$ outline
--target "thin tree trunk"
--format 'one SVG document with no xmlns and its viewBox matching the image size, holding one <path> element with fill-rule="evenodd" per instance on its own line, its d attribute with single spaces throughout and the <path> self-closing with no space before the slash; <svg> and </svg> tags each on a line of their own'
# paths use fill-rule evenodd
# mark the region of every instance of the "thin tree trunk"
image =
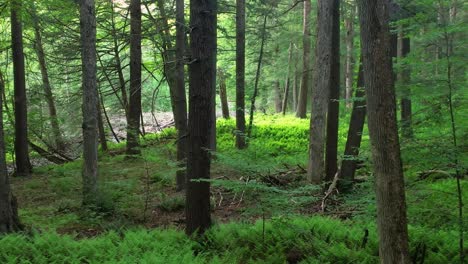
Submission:
<svg viewBox="0 0 468 264">
<path fill-rule="evenodd" d="M 105 131 L 104 124 L 102 117 L 102 114 L 100 102 L 98 100 L 98 107 L 97 105 L 98 113 L 98 124 L 99 140 L 101 144 L 101 147 L 102 151 L 107 152 L 108 150 L 107 140 Z"/>
<path fill-rule="evenodd" d="M 223 118 L 226 119 L 230 119 L 229 108 L 227 96 L 226 81 L 224 73 L 222 69 L 218 69 L 219 85 L 219 93 L 222 111 Z"/>
<path fill-rule="evenodd" d="M 349 16 L 345 18 L 344 23 L 346 31 L 346 35 L 345 39 L 346 45 L 346 51 L 345 74 L 345 91 L 346 107 L 351 108 L 353 104 L 351 99 L 352 97 L 353 91 L 354 55 L 354 31 L 355 9 L 352 5 Z"/>
<path fill-rule="evenodd" d="M 102 111 L 106 119 L 106 122 L 113 136 L 117 143 L 120 143 L 120 141 L 117 135 L 114 130 L 110 121 L 110 119 L 107 113 L 104 102 L 103 96 L 100 90 L 99 89 L 100 104 L 102 107 Z"/>
<path fill-rule="evenodd" d="M 410 84 L 410 80 L 411 76 L 409 65 L 405 64 L 402 69 L 397 76 L 398 81 L 402 87 L 402 97 L 400 102 L 401 108 L 401 118 L 402 136 L 405 138 L 413 138 L 412 121 L 412 106 Z M 398 38 L 398 58 L 404 59 L 409 54 L 410 50 L 410 39 L 404 36 L 402 30 L 401 25 Z"/>
<path fill-rule="evenodd" d="M 22 23 L 21 12 L 22 14 L 22 4 L 21 0 L 11 0 L 11 27 L 12 47 L 13 57 L 14 79 L 14 94 L 15 133 L 15 146 L 16 176 L 28 176 L 31 172 L 31 166 L 29 158 L 28 143 L 27 107 L 27 102 L 25 76 L 25 66 L 23 48 Z"/>
<path fill-rule="evenodd" d="M 329 85 L 330 95 L 328 106 L 326 138 L 325 170 L 326 171 L 325 180 L 331 182 L 338 171 L 337 157 L 338 155 L 338 141 L 339 119 L 339 106 L 340 84 L 340 20 L 339 16 L 340 4 L 339 0 L 333 0 L 332 19 L 332 39 L 331 68 Z"/>
<path fill-rule="evenodd" d="M 362 66 L 360 64 L 359 69 L 357 83 L 357 89 L 355 95 L 348 132 L 344 155 L 341 165 L 341 178 L 340 189 L 345 190 L 349 190 L 354 180 L 358 159 L 366 113 L 366 109 L 363 73 Z"/>
<path fill-rule="evenodd" d="M 333 109 L 337 106 L 330 106 L 332 96 L 336 99 L 339 79 L 339 57 L 339 47 L 336 47 L 339 41 L 339 30 L 336 29 L 337 1 L 326 1 L 320 0 L 318 3 L 318 25 L 316 53 L 316 73 L 312 96 L 312 110 L 310 126 L 310 151 L 308 171 L 309 182 L 320 183 L 324 178 L 328 180 L 330 176 L 329 172 L 335 170 L 332 174 L 334 175 L 336 171 L 325 159 L 325 152 L 327 156 L 327 161 L 333 158 L 333 150 L 336 139 L 334 132 L 337 128 L 337 120 L 331 121 L 330 118 L 337 119 L 337 111 Z M 327 133 L 331 134 L 328 140 Z M 335 100 L 333 103 L 338 104 Z M 328 125 L 326 123 L 334 123 Z"/>
<path fill-rule="evenodd" d="M 118 39 L 115 19 L 114 6 L 114 1 L 110 0 L 111 2 L 111 6 L 112 10 L 110 10 L 111 14 L 112 35 L 113 39 L 114 58 L 115 62 L 116 70 L 118 75 L 119 85 L 121 93 L 121 99 L 125 113 L 126 117 L 127 125 L 129 121 L 128 119 L 129 117 L 129 102 L 127 92 L 125 79 L 123 73 L 122 61 L 120 57 L 120 49 Z"/>
<path fill-rule="evenodd" d="M 209 182 L 201 182 L 196 180 L 210 179 L 210 170 L 211 160 L 209 149 L 210 145 L 210 130 L 215 122 L 212 115 L 214 106 L 213 101 L 214 93 L 216 85 L 216 56 L 217 0 L 190 0 L 190 25 L 197 25 L 197 28 L 191 32 L 191 52 L 193 61 L 189 66 L 189 75 L 190 79 L 189 92 L 189 123 L 188 128 L 189 134 L 187 164 L 186 209 L 186 233 L 191 234 L 196 233 L 200 234 L 205 232 L 211 225 L 210 206 L 210 186 Z"/>
<path fill-rule="evenodd" d="M 178 134 L 177 147 L 177 160 L 179 163 L 179 169 L 176 174 L 177 189 L 181 190 L 185 188 L 185 183 L 187 147 L 187 106 L 185 84 L 184 56 L 186 48 L 185 23 L 184 11 L 185 9 L 184 0 L 176 0 L 176 75 L 176 87 L 174 91 L 175 105 L 174 111 L 177 111 L 177 119 L 175 119 Z"/>
<path fill-rule="evenodd" d="M 289 46 L 288 53 L 288 57 L 287 74 L 285 82 L 284 92 L 282 106 L 282 114 L 285 115 L 287 110 L 287 106 L 289 93 L 290 83 L 290 72 L 292 56 L 293 43 L 291 41 Z"/>
<path fill-rule="evenodd" d="M 6 157 L 5 142 L 3 124 L 3 98 L 1 95 L 0 98 L 0 235 L 13 232 L 18 231 L 22 229 L 22 225 L 20 223 L 18 215 L 17 208 L 16 198 L 13 196 L 10 185 L 9 178 L 6 161 Z M 0 70 L 0 95 L 3 93 L 5 88 L 3 76 Z"/>
<path fill-rule="evenodd" d="M 410 263 L 406 211 L 404 180 L 400 151 L 396 114 L 396 108 L 394 80 L 390 50 L 390 36 L 388 7 L 389 2 L 385 0 L 359 0 L 359 11 L 364 75 L 367 99 L 368 123 L 374 167 L 377 209 L 377 224 L 379 236 L 379 254 L 382 264 L 405 263 Z"/>
<path fill-rule="evenodd" d="M 126 153 L 128 157 L 141 154 L 139 139 L 141 108 L 141 87 L 142 89 L 141 72 L 142 55 L 141 46 L 141 0 L 132 0 L 130 6 L 130 25 L 131 29 L 130 40 L 130 89 L 127 131 L 127 138 Z"/>
<path fill-rule="evenodd" d="M 236 146 L 238 149 L 242 149 L 246 147 L 245 136 L 246 131 L 245 112 L 245 0 L 236 0 L 236 131 Z"/>
<path fill-rule="evenodd" d="M 96 72 L 96 21 L 94 0 L 80 0 L 80 20 L 81 42 L 82 66 L 83 112 L 83 170 L 82 174 L 83 180 L 83 205 L 87 207 L 97 208 L 99 204 L 98 171 L 98 133 L 97 112 L 98 98 Z"/>
<path fill-rule="evenodd" d="M 275 104 L 275 112 L 278 113 L 282 113 L 282 101 L 283 101 L 281 97 L 281 93 L 280 82 L 279 80 L 276 80 L 274 86 Z"/>
<path fill-rule="evenodd" d="M 251 137 L 253 122 L 256 98 L 258 94 L 258 85 L 260 77 L 261 72 L 261 68 L 264 52 L 264 47 L 266 36 L 266 27 L 268 14 L 265 14 L 263 23 L 261 44 L 258 61 L 257 63 L 257 67 L 255 79 L 254 92 L 251 100 L 251 104 L 249 116 L 249 124 L 247 130 L 247 138 Z"/>
<path fill-rule="evenodd" d="M 65 145 L 60 130 L 55 103 L 54 97 L 52 92 L 52 88 L 50 83 L 46 61 L 43 45 L 42 41 L 41 30 L 39 23 L 39 19 L 37 16 L 37 12 L 34 3 L 32 3 L 32 10 L 33 24 L 35 36 L 35 46 L 40 68 L 42 78 L 44 93 L 45 98 L 48 105 L 50 121 L 56 149 L 62 152 L 65 150 Z"/>
<path fill-rule="evenodd" d="M 311 0 L 304 0 L 304 6 L 303 29 L 303 67 L 302 80 L 301 84 L 298 98 L 298 102 L 296 116 L 300 118 L 306 118 L 307 106 L 309 85 L 310 61 L 310 55 L 311 43 L 310 36 L 311 38 L 310 28 L 310 24 Z"/>
</svg>

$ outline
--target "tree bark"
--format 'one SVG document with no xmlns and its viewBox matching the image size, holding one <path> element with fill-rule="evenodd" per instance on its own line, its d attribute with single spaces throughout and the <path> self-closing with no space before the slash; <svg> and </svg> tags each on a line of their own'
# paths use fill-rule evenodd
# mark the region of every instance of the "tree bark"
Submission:
<svg viewBox="0 0 468 264">
<path fill-rule="evenodd" d="M 304 0 L 304 5 L 303 28 L 303 67 L 302 80 L 298 97 L 298 102 L 296 116 L 300 118 L 306 118 L 307 106 L 309 85 L 310 61 L 310 54 L 311 44 L 310 35 L 311 37 L 310 28 L 310 23 L 311 1 L 309 0 Z"/>
<path fill-rule="evenodd" d="M 22 14 L 22 4 L 21 0 L 11 0 L 11 29 L 12 47 L 13 59 L 14 81 L 15 128 L 15 140 L 14 145 L 15 149 L 16 171 L 16 176 L 28 176 L 31 172 L 31 166 L 29 158 L 28 143 L 27 107 L 27 102 L 25 76 L 25 66 L 23 48 L 22 23 L 21 12 Z"/>
<path fill-rule="evenodd" d="M 409 65 L 405 64 L 402 69 L 397 76 L 398 81 L 399 81 L 402 88 L 402 95 L 400 103 L 401 107 L 401 117 L 402 137 L 409 139 L 413 137 L 412 122 L 412 107 L 411 94 L 410 83 L 411 75 Z M 410 40 L 408 37 L 404 37 L 401 26 L 398 38 L 398 58 L 406 58 L 410 51 Z"/>
<path fill-rule="evenodd" d="M 81 39 L 82 73 L 83 105 L 82 104 L 83 120 L 83 170 L 82 174 L 83 180 L 83 205 L 87 207 L 97 208 L 99 204 L 98 175 L 98 128 L 97 117 L 98 111 L 97 107 L 98 103 L 98 98 L 96 72 L 96 29 L 95 4 L 94 0 L 80 0 L 80 29 Z"/>
<path fill-rule="evenodd" d="M 349 15 L 344 19 L 344 24 L 346 31 L 345 44 L 346 42 L 346 51 L 345 74 L 345 94 L 346 104 L 347 108 L 352 108 L 353 104 L 352 100 L 351 100 L 353 92 L 353 81 L 354 75 L 353 77 L 354 69 L 354 31 L 355 9 L 352 5 Z"/>
<path fill-rule="evenodd" d="M 141 87 L 142 89 L 141 72 L 142 55 L 141 46 L 141 0 L 132 0 L 130 6 L 130 28 L 131 32 L 130 37 L 130 90 L 128 114 L 127 135 L 126 153 L 128 157 L 141 154 L 139 139 L 141 108 Z"/>
<path fill-rule="evenodd" d="M 318 25 L 316 53 L 316 72 L 312 98 L 312 110 L 310 126 L 310 151 L 308 171 L 308 179 L 313 183 L 319 183 L 324 179 L 332 179 L 336 171 L 336 147 L 337 141 L 338 113 L 336 108 L 338 103 L 336 100 L 339 92 L 339 32 L 339 16 L 337 22 L 338 10 L 339 10 L 337 0 L 329 1 L 319 0 L 318 3 Z M 326 149 L 326 158 L 324 153 Z"/>
<path fill-rule="evenodd" d="M 210 178 L 210 171 L 211 159 L 209 150 L 210 146 L 210 131 L 215 121 L 212 114 L 214 106 L 213 101 L 214 93 L 216 85 L 216 55 L 217 45 L 216 40 L 217 18 L 217 0 L 190 0 L 190 24 L 196 26 L 191 33 L 191 46 L 192 62 L 189 66 L 189 76 L 190 80 L 189 89 L 189 134 L 187 168 L 186 209 L 186 233 L 191 234 L 196 233 L 200 234 L 205 232 L 211 225 L 210 204 L 210 186 L 209 182 L 197 181 Z"/>
<path fill-rule="evenodd" d="M 238 149 L 242 149 L 246 147 L 245 136 L 246 131 L 245 112 L 245 0 L 236 0 L 236 131 L 236 146 Z"/>
<path fill-rule="evenodd" d="M 227 96 L 226 81 L 224 73 L 222 69 L 218 69 L 219 85 L 219 94 L 221 105 L 222 111 L 222 115 L 224 119 L 230 119 L 229 109 Z"/>
<path fill-rule="evenodd" d="M 256 98 L 257 98 L 259 90 L 258 87 L 259 82 L 261 73 L 261 67 L 263 59 L 264 52 L 264 48 L 266 36 L 266 27 L 268 15 L 268 13 L 267 12 L 264 16 L 263 24 L 262 28 L 261 47 L 260 45 L 259 57 L 257 62 L 257 66 L 255 78 L 254 90 L 253 95 L 251 101 L 251 105 L 249 115 L 249 124 L 247 130 L 247 138 L 251 138 L 253 123 L 255 107 Z"/>
<path fill-rule="evenodd" d="M 406 211 L 404 183 L 396 115 L 396 104 L 392 61 L 390 52 L 389 5 L 389 0 L 359 0 L 359 11 L 364 75 L 367 99 L 368 123 L 374 168 L 377 209 L 377 224 L 379 236 L 379 255 L 382 263 L 410 263 Z"/>
<path fill-rule="evenodd" d="M 186 49 L 185 22 L 184 9 L 185 11 L 184 0 L 176 0 L 176 73 L 175 88 L 173 93 L 174 101 L 174 112 L 176 112 L 177 119 L 175 119 L 178 136 L 177 145 L 177 160 L 179 164 L 179 169 L 176 173 L 177 190 L 181 190 L 185 188 L 186 177 L 185 176 L 186 172 L 185 167 L 186 167 L 187 145 L 187 104 L 185 86 L 184 54 Z"/>
<path fill-rule="evenodd" d="M 365 121 L 366 111 L 364 84 L 362 65 L 360 65 L 359 68 L 357 83 L 357 87 L 354 100 L 348 132 L 344 155 L 341 165 L 341 177 L 340 190 L 349 190 L 353 182 L 358 161 L 358 157 L 361 143 L 363 129 Z"/>
<path fill-rule="evenodd" d="M 282 99 L 281 94 L 280 81 L 276 79 L 274 87 L 275 103 L 275 112 L 278 113 L 282 113 Z"/>
<path fill-rule="evenodd" d="M 288 53 L 288 59 L 287 70 L 287 74 L 285 82 L 283 99 L 282 106 L 282 114 L 285 115 L 287 110 L 287 106 L 289 94 L 290 84 L 290 72 L 292 56 L 293 43 L 291 41 L 289 46 Z"/>
<path fill-rule="evenodd" d="M 60 131 L 59 123 L 57 113 L 54 96 L 53 95 L 47 68 L 46 59 L 42 41 L 41 30 L 39 23 L 39 18 L 38 18 L 34 3 L 32 3 L 32 13 L 33 23 L 35 38 L 35 48 L 40 68 L 45 98 L 48 106 L 51 127 L 56 149 L 62 152 L 65 150 L 65 146 L 62 135 Z"/>
<path fill-rule="evenodd" d="M 0 235 L 17 231 L 22 229 L 22 225 L 20 223 L 17 210 L 17 206 L 16 199 L 13 195 L 11 190 L 7 168 L 6 160 L 5 141 L 4 137 L 3 120 L 3 98 L 1 95 L 0 97 Z M 2 73 L 0 70 L 0 96 L 3 92 L 5 88 Z"/>
</svg>

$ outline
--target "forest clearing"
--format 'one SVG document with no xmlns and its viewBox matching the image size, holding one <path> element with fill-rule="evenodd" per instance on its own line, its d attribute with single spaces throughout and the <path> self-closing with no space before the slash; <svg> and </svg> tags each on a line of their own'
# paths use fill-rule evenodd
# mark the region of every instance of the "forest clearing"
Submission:
<svg viewBox="0 0 468 264">
<path fill-rule="evenodd" d="M 424 264 L 467 263 L 468 137 L 468 86 L 466 80 L 466 3 L 458 0 L 343 0 L 172 0 L 93 0 L 39 1 L 9 0 L 0 2 L 0 263 L 345 263 Z"/>
</svg>

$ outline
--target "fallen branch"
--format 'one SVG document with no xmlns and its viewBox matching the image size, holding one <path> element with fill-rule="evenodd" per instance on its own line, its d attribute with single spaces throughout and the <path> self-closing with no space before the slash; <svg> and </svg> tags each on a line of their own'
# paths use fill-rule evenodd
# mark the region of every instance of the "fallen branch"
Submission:
<svg viewBox="0 0 468 264">
<path fill-rule="evenodd" d="M 338 183 L 340 173 L 340 169 L 339 168 L 335 175 L 333 180 L 328 189 L 325 193 L 325 195 L 322 199 L 321 207 L 321 211 L 322 213 L 325 212 L 326 206 L 326 202 L 329 197 L 334 193 L 338 193 L 337 185 Z"/>
<path fill-rule="evenodd" d="M 63 164 L 68 162 L 70 161 L 60 157 L 59 157 L 48 151 L 44 149 L 30 141 L 28 141 L 28 142 L 32 149 L 36 152 L 41 156 L 49 161 L 54 163 L 57 164 Z"/>
</svg>

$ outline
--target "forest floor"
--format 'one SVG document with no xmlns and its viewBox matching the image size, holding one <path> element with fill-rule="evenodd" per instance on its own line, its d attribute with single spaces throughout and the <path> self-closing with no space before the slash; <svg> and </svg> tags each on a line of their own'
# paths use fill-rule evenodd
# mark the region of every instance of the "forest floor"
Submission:
<svg viewBox="0 0 468 264">
<path fill-rule="evenodd" d="M 55 253 L 59 263 L 72 263 L 83 256 L 71 253 L 75 247 L 90 246 L 89 252 L 84 253 L 87 264 L 120 259 L 124 263 L 145 263 L 138 260 L 148 253 L 147 263 L 160 263 L 158 259 L 170 263 L 194 262 L 245 263 L 249 262 L 268 263 L 295 263 L 300 260 L 310 263 L 376 263 L 378 255 L 375 226 L 375 199 L 372 188 L 373 184 L 369 166 L 368 135 L 364 135 L 362 158 L 365 164 L 358 172 L 359 179 L 351 193 L 343 194 L 335 193 L 326 203 L 327 207 L 322 211 L 323 186 L 307 185 L 305 174 L 309 122 L 291 117 L 266 116 L 258 117 L 249 149 L 240 151 L 234 148 L 234 120 L 218 121 L 217 149 L 212 164 L 212 211 L 215 227 L 204 241 L 192 241 L 183 235 L 185 199 L 183 193 L 176 192 L 174 179 L 177 168 L 175 157 L 175 131 L 172 127 L 157 134 L 149 134 L 142 139 L 142 158 L 129 161 L 124 158 L 124 143 L 113 143 L 108 153 L 100 153 L 99 170 L 103 209 L 100 214 L 81 210 L 81 160 L 61 165 L 49 165 L 36 168 L 31 178 L 12 178 L 14 192 L 18 199 L 20 217 L 33 239 L 25 237 L 0 238 L 0 248 L 9 248 L 19 244 L 40 251 L 41 243 L 54 244 L 54 240 L 68 239 L 67 249 L 54 253 L 50 249 L 25 256 L 0 252 L 0 263 L 50 263 Z M 402 148 L 405 165 L 408 211 L 412 250 L 416 260 L 426 259 L 426 263 L 454 263 L 458 255 L 457 250 L 458 229 L 456 183 L 449 174 L 430 172 L 427 164 L 436 165 L 422 150 L 411 146 L 416 143 L 407 144 Z M 171 247 L 181 246 L 180 252 L 167 249 L 157 251 L 159 244 L 145 251 L 146 245 L 136 241 L 130 242 L 141 247 L 135 252 L 122 253 L 122 247 L 133 236 L 141 237 L 150 234 L 161 237 L 159 242 Z M 107 251 L 116 250 L 114 254 L 98 256 L 92 249 L 97 243 Z M 346 131 L 340 131 L 340 141 L 344 141 Z M 465 191 L 468 187 L 467 181 L 461 181 Z M 468 192 L 463 191 L 463 199 L 468 200 Z M 66 253 L 75 256 L 65 261 Z M 114 237 L 115 232 L 122 235 Z"/>
</svg>

